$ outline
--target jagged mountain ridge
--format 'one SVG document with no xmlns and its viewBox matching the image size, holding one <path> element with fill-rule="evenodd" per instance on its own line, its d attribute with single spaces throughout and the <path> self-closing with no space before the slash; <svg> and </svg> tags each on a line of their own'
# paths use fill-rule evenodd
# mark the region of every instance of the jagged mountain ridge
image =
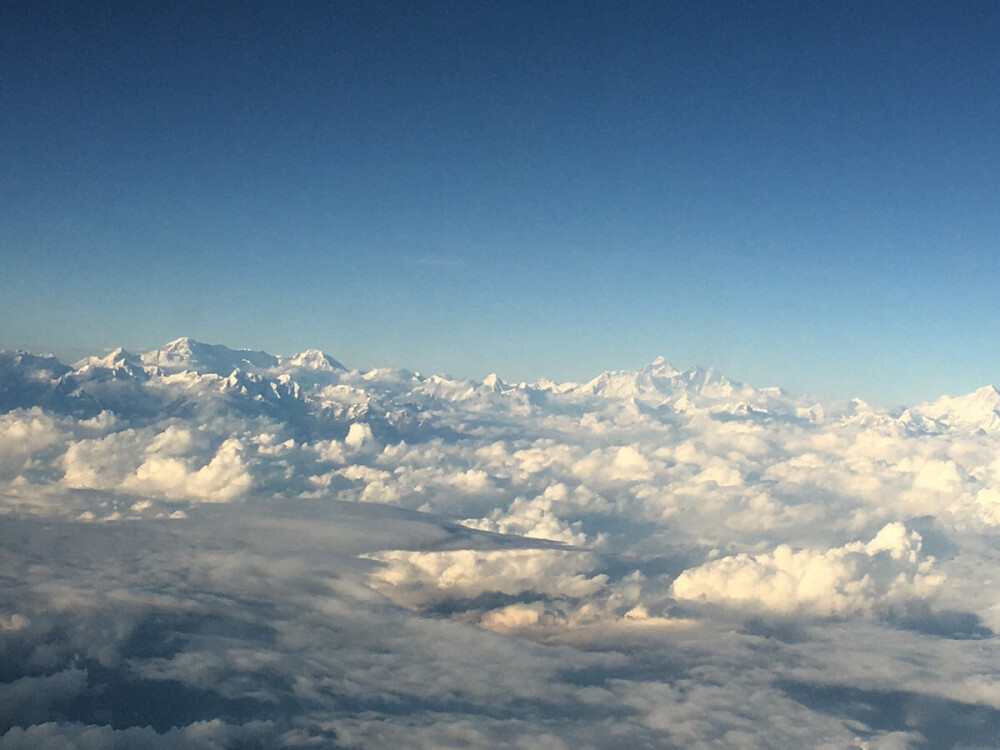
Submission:
<svg viewBox="0 0 1000 750">
<path fill-rule="evenodd" d="M 1000 391 L 990 384 L 960 398 L 945 396 L 894 415 L 855 399 L 845 404 L 793 396 L 777 388 L 757 388 L 732 380 L 710 368 L 675 369 L 661 356 L 640 370 L 606 371 L 584 384 L 548 382 L 508 384 L 494 373 L 479 381 L 436 375 L 424 376 L 398 367 L 353 371 L 317 348 L 287 356 L 202 343 L 183 336 L 159 348 L 136 354 L 119 348 L 66 365 L 54 357 L 17 351 L 0 352 L 0 413 L 33 406 L 87 418 L 107 409 L 126 418 L 170 408 L 230 408 L 250 415 L 297 422 L 372 420 L 381 432 L 397 430 L 392 421 L 416 423 L 424 412 L 443 409 L 513 411 L 550 408 L 557 413 L 575 403 L 596 401 L 648 416 L 705 414 L 719 419 L 847 419 L 895 425 L 910 431 L 935 431 L 946 428 L 1000 430 Z"/>
</svg>

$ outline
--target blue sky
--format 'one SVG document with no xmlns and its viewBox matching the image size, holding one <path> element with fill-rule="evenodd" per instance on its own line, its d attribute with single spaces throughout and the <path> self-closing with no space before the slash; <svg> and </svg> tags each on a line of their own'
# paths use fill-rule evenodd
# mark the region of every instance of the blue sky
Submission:
<svg viewBox="0 0 1000 750">
<path fill-rule="evenodd" d="M 992 3 L 557 3 L 7 3 L 0 9 L 0 174 L 1 346 L 53 350 L 65 357 L 121 344 L 138 350 L 180 336 L 281 353 L 319 346 L 350 366 L 397 365 L 474 377 L 586 379 L 604 369 L 639 367 L 661 354 L 678 366 L 711 365 L 740 380 L 834 397 L 858 396 L 883 405 L 915 402 L 1000 381 L 1000 317 L 996 313 L 1000 225 L 1000 8 Z"/>
</svg>

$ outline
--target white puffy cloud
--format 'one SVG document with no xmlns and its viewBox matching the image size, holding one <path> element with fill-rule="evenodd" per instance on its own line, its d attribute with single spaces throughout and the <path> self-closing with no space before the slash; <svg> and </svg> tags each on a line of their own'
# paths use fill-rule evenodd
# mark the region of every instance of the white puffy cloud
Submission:
<svg viewBox="0 0 1000 750">
<path fill-rule="evenodd" d="M 607 579 L 604 575 L 587 576 L 596 563 L 589 553 L 548 549 L 478 550 L 465 550 L 427 552 L 399 550 L 381 552 L 371 557 L 385 565 L 372 574 L 372 584 L 395 600 L 408 606 L 423 606 L 432 601 L 450 598 L 472 598 L 484 593 L 518 594 L 528 592 L 570 597 L 579 597 L 594 593 L 605 586 Z"/>
<path fill-rule="evenodd" d="M 562 484 L 555 484 L 546 489 L 544 493 L 530 501 L 520 497 L 516 498 L 506 510 L 496 509 L 485 519 L 466 519 L 462 521 L 463 525 L 487 531 L 505 534 L 514 534 L 529 538 L 546 539 L 574 545 L 584 545 L 587 541 L 586 535 L 580 530 L 581 524 L 566 521 L 554 510 L 554 506 L 566 502 L 568 498 L 567 487 Z"/>
<path fill-rule="evenodd" d="M 364 423 L 356 422 L 350 425 L 347 435 L 344 440 L 344 445 L 356 451 L 360 451 L 367 446 L 372 444 L 374 440 L 372 431 L 369 425 Z"/>
<path fill-rule="evenodd" d="M 63 482 L 67 487 L 80 488 L 108 489 L 120 487 L 127 476 L 133 472 L 141 460 L 143 452 L 142 438 L 136 430 L 128 429 L 102 437 L 81 440 L 71 444 L 63 457 L 64 478 Z"/>
<path fill-rule="evenodd" d="M 124 484 L 128 488 L 144 492 L 161 493 L 167 497 L 191 497 L 210 502 L 225 502 L 245 494 L 253 483 L 243 458 L 244 445 L 239 439 L 230 438 L 222 443 L 209 462 L 196 468 L 176 458 L 162 458 L 158 456 L 147 458 L 135 471 L 134 479 L 130 476 Z"/>
<path fill-rule="evenodd" d="M 245 445 L 237 437 L 224 440 L 207 462 L 199 455 L 188 455 L 193 441 L 189 431 L 170 426 L 162 432 L 151 435 L 128 429 L 99 438 L 86 439 L 71 444 L 62 459 L 64 471 L 63 483 L 68 487 L 99 489 L 122 489 L 133 492 L 176 499 L 190 499 L 211 502 L 225 502 L 245 494 L 252 484 L 252 479 L 243 457 Z"/>
<path fill-rule="evenodd" d="M 46 454 L 47 450 L 65 441 L 68 436 L 66 432 L 51 415 L 36 407 L 28 410 L 18 410 L 0 415 L 0 479 L 16 479 L 26 470 L 39 465 L 39 459 Z"/>
<path fill-rule="evenodd" d="M 769 553 L 728 556 L 685 571 L 673 582 L 673 592 L 679 598 L 757 607 L 780 613 L 803 611 L 819 615 L 829 615 L 868 611 L 876 606 L 928 596 L 943 580 L 943 576 L 935 571 L 932 557 L 920 562 L 921 536 L 916 532 L 908 532 L 902 524 L 895 522 L 885 525 L 869 543 L 856 542 L 827 550 L 804 549 L 796 551 L 787 545 L 780 545 Z"/>
<path fill-rule="evenodd" d="M 593 450 L 590 454 L 573 465 L 571 472 L 585 481 L 594 483 L 647 481 L 654 476 L 655 466 L 633 445 L 624 445 L 614 448 Z"/>
</svg>

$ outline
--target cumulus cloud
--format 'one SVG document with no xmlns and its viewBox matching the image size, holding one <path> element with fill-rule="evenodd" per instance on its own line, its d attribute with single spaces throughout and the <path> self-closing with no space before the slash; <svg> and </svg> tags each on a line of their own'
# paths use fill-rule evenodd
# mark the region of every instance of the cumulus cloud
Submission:
<svg viewBox="0 0 1000 750">
<path fill-rule="evenodd" d="M 0 477 L 7 479 L 14 479 L 30 468 L 38 465 L 39 458 L 50 448 L 64 441 L 67 437 L 54 418 L 49 414 L 36 407 L 28 410 L 17 410 L 0 416 Z"/>
<path fill-rule="evenodd" d="M 574 464 L 571 471 L 585 481 L 596 483 L 644 481 L 651 479 L 654 475 L 654 467 L 635 446 L 625 445 L 614 448 L 591 451 L 589 455 Z"/>
<path fill-rule="evenodd" d="M 868 543 L 854 542 L 841 547 L 822 550 L 808 549 L 794 550 L 787 545 L 780 545 L 771 552 L 753 555 L 743 553 L 713 561 L 683 572 L 672 585 L 677 598 L 746 605 L 781 613 L 803 611 L 819 615 L 829 615 L 869 611 L 874 607 L 929 596 L 945 579 L 935 569 L 933 557 L 919 561 L 921 538 L 917 532 L 908 532 L 902 524 L 896 522 L 885 525 Z"/>
<path fill-rule="evenodd" d="M 193 466 L 188 462 L 168 455 L 164 457 L 157 451 L 147 451 L 148 457 L 135 469 L 134 473 L 124 478 L 122 486 L 135 491 L 161 495 L 171 498 L 194 498 L 209 502 L 226 502 L 244 494 L 251 488 L 252 480 L 243 458 L 244 444 L 239 439 L 229 438 L 223 442 L 209 462 L 201 466 Z"/>
<path fill-rule="evenodd" d="M 495 592 L 510 594 L 531 592 L 571 597 L 581 597 L 595 592 L 604 586 L 607 580 L 603 575 L 587 576 L 586 572 L 594 567 L 595 561 L 588 553 L 546 549 L 517 549 L 513 550 L 466 550 L 426 552 L 397 550 L 379 553 L 372 557 L 386 565 L 371 575 L 376 588 L 390 594 L 393 599 L 409 606 L 422 606 L 435 599 L 452 598 L 472 598 L 484 593 Z"/>
<path fill-rule="evenodd" d="M 506 510 L 497 508 L 485 519 L 467 519 L 462 521 L 463 525 L 473 528 L 505 534 L 513 534 L 530 538 L 547 539 L 579 546 L 587 544 L 587 536 L 581 530 L 581 522 L 573 523 L 562 519 L 554 506 L 566 503 L 569 499 L 568 491 L 565 485 L 558 483 L 546 488 L 545 492 L 530 501 L 520 497 L 516 498 Z"/>
<path fill-rule="evenodd" d="M 61 376 L 48 365 L 42 383 L 0 416 L 0 747 L 476 746 L 519 747 L 801 747 L 822 738 L 837 747 L 989 746 L 1000 726 L 997 686 L 1000 597 L 995 584 L 1000 516 L 1000 433 L 979 406 L 991 393 L 895 415 L 857 402 L 828 404 L 732 383 L 704 370 L 682 373 L 661 362 L 637 373 L 613 373 L 586 384 L 474 382 L 389 369 L 350 371 L 214 347 L 207 365 L 192 342 L 179 341 L 167 375 L 125 353 Z M 217 372 L 219 362 L 240 362 L 241 373 Z"/>
</svg>

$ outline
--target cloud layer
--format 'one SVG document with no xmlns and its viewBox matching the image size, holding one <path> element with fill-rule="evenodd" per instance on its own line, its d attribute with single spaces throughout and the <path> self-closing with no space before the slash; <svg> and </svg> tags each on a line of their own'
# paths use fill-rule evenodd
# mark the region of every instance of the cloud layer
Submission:
<svg viewBox="0 0 1000 750">
<path fill-rule="evenodd" d="M 494 747 L 803 747 L 959 747 L 990 747 L 1000 729 L 999 596 L 992 581 L 1000 569 L 1000 402 L 991 388 L 890 414 L 858 402 L 822 402 L 731 382 L 710 370 L 677 371 L 660 359 L 641 371 L 605 373 L 587 384 L 472 382 L 393 369 L 350 371 L 320 351 L 287 358 L 179 340 L 139 357 L 120 350 L 69 366 L 24 354 L 0 353 L 0 561 L 0 748 L 39 747 Z"/>
</svg>

